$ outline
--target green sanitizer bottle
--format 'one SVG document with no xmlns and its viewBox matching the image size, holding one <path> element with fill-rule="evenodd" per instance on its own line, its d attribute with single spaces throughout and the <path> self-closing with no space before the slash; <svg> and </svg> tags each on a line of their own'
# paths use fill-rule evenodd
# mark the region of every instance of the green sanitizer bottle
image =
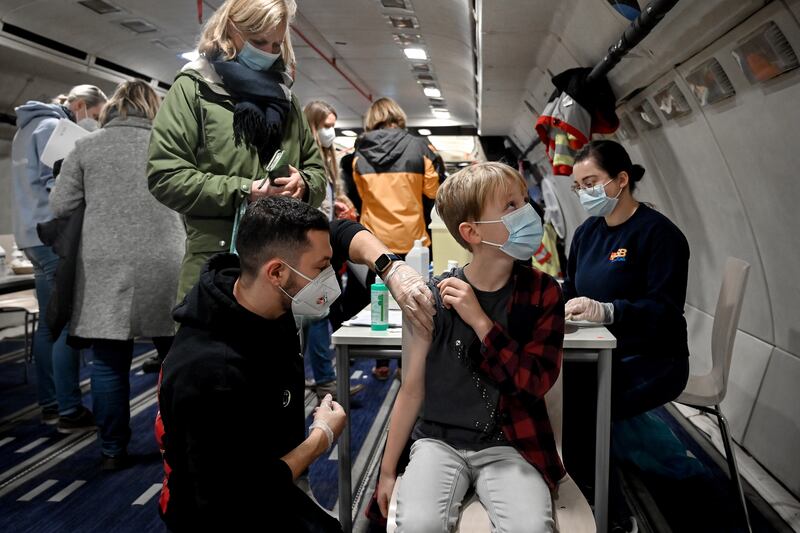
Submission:
<svg viewBox="0 0 800 533">
<path fill-rule="evenodd" d="M 371 285 L 371 329 L 374 331 L 388 331 L 389 292 L 385 284 L 381 283 L 375 283 Z"/>
</svg>

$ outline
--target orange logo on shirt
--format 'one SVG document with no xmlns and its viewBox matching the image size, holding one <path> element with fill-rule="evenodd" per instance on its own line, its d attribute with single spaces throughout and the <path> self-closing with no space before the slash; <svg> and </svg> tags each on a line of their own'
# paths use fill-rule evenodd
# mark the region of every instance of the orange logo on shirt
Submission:
<svg viewBox="0 0 800 533">
<path fill-rule="evenodd" d="M 627 249 L 623 248 L 619 248 L 616 252 L 612 252 L 610 255 L 610 262 L 622 262 L 626 261 L 627 253 Z"/>
</svg>

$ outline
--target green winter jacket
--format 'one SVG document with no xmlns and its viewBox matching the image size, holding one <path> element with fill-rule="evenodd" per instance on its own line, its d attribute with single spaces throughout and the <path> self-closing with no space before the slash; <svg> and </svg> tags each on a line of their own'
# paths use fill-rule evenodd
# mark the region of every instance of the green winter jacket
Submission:
<svg viewBox="0 0 800 533">
<path fill-rule="evenodd" d="M 183 68 L 163 101 L 153 124 L 149 149 L 148 182 L 150 191 L 160 202 L 183 215 L 187 237 L 177 296 L 179 302 L 199 278 L 202 265 L 214 254 L 229 249 L 234 217 L 238 206 L 249 196 L 252 181 L 262 179 L 265 175 L 255 150 L 245 145 L 235 146 L 232 126 L 235 103 L 208 61 L 201 58 Z M 305 201 L 317 208 L 325 197 L 326 177 L 318 148 L 297 99 L 293 94 L 282 145 L 288 162 L 302 173 L 306 186 Z"/>
</svg>

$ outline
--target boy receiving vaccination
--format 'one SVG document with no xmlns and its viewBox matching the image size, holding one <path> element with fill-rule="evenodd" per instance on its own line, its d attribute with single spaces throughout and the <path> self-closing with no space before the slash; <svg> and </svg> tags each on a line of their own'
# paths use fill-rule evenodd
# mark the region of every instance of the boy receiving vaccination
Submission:
<svg viewBox="0 0 800 533">
<path fill-rule="evenodd" d="M 531 268 L 531 257 L 541 242 L 542 224 L 528 200 L 526 183 L 517 171 L 501 163 L 481 163 L 462 170 L 444 181 L 436 196 L 436 208 L 456 241 L 474 254 L 472 262 L 431 281 L 437 307 L 432 339 L 418 331 L 411 331 L 406 372 L 392 412 L 388 439 L 382 462 L 377 500 L 385 517 L 397 475 L 398 460 L 409 437 L 414 440 L 397 499 L 397 532 L 447 532 L 454 529 L 465 494 L 472 487 L 492 520 L 494 530 L 542 532 L 554 529 L 550 489 L 566 474 L 558 455 L 543 396 L 557 380 L 561 365 L 564 328 L 564 304 L 558 284 L 551 277 Z"/>
</svg>

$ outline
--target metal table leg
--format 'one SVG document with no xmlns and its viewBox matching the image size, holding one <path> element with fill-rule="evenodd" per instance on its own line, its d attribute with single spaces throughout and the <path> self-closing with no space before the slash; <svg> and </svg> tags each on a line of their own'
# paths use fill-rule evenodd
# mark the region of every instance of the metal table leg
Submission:
<svg viewBox="0 0 800 533">
<path fill-rule="evenodd" d="M 337 345 L 337 400 L 347 414 L 348 419 L 338 440 L 338 453 L 337 458 L 339 473 L 339 519 L 344 532 L 349 533 L 352 529 L 352 491 L 350 445 L 350 397 L 349 393 L 350 385 L 349 350 L 348 345 Z"/>
<path fill-rule="evenodd" d="M 599 350 L 597 365 L 598 378 L 597 403 L 595 478 L 595 516 L 598 533 L 606 533 L 608 526 L 608 502 L 610 455 L 611 409 L 612 363 L 612 350 Z"/>
</svg>

